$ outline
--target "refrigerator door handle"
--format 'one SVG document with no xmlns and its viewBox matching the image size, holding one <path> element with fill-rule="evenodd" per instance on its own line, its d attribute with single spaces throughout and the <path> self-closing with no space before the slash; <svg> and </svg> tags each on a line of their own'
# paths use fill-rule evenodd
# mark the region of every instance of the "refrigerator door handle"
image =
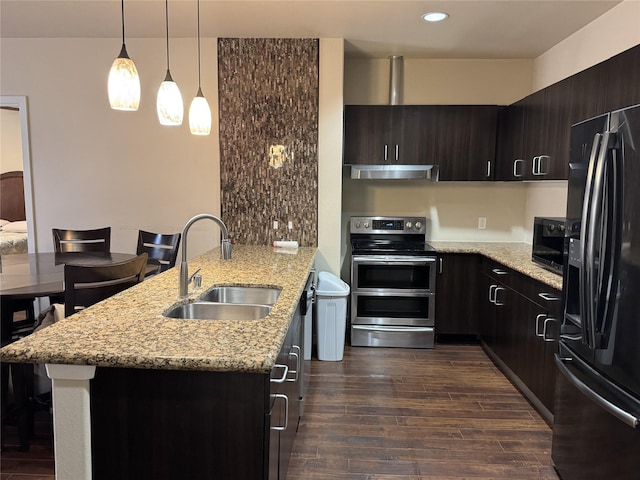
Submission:
<svg viewBox="0 0 640 480">
<path fill-rule="evenodd" d="M 595 315 L 593 301 L 594 290 L 593 285 L 593 265 L 594 255 L 592 238 L 595 234 L 594 216 L 596 209 L 594 205 L 596 170 L 602 138 L 602 134 L 595 134 L 591 150 L 583 203 L 581 224 L 582 224 L 580 255 L 579 293 L 580 307 L 580 312 L 582 320 L 583 338 L 591 348 L 595 348 L 595 338 L 592 327 L 593 319 Z"/>
<path fill-rule="evenodd" d="M 572 359 L 563 357 L 555 353 L 555 363 L 562 374 L 566 377 L 568 381 L 586 396 L 604 410 L 622 421 L 627 425 L 633 428 L 637 428 L 640 420 L 632 414 L 618 407 L 591 389 L 574 374 L 571 370 L 570 363 Z"/>
</svg>

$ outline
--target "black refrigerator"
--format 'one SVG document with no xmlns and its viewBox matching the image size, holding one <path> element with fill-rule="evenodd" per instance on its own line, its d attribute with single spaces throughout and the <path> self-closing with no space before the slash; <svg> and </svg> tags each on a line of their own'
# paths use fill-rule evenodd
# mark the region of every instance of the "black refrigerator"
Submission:
<svg viewBox="0 0 640 480">
<path fill-rule="evenodd" d="M 640 105 L 609 113 L 572 126 L 568 188 L 563 300 L 564 316 L 561 326 L 559 349 L 555 359 L 558 368 L 553 429 L 552 457 L 557 470 L 563 480 L 640 479 L 640 308 Z"/>
</svg>

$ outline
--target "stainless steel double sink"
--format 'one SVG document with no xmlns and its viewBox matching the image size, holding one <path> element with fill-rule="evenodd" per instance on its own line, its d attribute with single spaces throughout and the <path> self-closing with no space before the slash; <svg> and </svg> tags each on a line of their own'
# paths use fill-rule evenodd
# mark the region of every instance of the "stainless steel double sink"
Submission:
<svg viewBox="0 0 640 480">
<path fill-rule="evenodd" d="M 270 287 L 222 286 L 211 289 L 194 302 L 176 305 L 168 309 L 163 315 L 170 318 L 183 319 L 218 320 L 257 320 L 267 316 L 281 293 L 281 289 Z"/>
</svg>

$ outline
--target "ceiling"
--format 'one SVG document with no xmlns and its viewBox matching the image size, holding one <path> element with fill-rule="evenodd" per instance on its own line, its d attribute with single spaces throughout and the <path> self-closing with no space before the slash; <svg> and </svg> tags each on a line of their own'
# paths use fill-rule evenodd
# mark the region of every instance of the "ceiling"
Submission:
<svg viewBox="0 0 640 480">
<path fill-rule="evenodd" d="M 261 37 L 266 38 L 289 37 L 344 37 L 346 56 L 384 58 L 392 54 L 403 55 L 407 58 L 472 58 L 494 59 L 507 58 L 530 59 L 535 58 L 618 4 L 622 0 L 447 0 L 425 1 L 383 0 L 231 0 L 200 0 L 201 32 L 202 37 Z M 0 0 L 0 37 L 121 37 L 120 0 Z M 142 37 L 163 37 L 165 33 L 165 2 L 161 0 L 125 0 L 125 21 L 127 38 Z M 169 0 L 170 37 L 195 37 L 197 30 L 197 4 L 195 0 Z M 450 16 L 448 20 L 434 25 L 422 21 L 421 14 L 434 10 L 446 11 Z"/>
</svg>

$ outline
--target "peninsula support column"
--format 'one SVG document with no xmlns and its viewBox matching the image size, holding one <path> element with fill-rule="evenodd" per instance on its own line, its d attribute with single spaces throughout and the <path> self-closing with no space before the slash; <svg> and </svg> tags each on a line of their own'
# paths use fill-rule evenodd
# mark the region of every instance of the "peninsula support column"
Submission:
<svg viewBox="0 0 640 480">
<path fill-rule="evenodd" d="M 56 480 L 92 480 L 91 452 L 90 382 L 95 375 L 95 366 L 46 364 L 47 374 L 52 381 L 53 416 L 55 467 Z"/>
</svg>

